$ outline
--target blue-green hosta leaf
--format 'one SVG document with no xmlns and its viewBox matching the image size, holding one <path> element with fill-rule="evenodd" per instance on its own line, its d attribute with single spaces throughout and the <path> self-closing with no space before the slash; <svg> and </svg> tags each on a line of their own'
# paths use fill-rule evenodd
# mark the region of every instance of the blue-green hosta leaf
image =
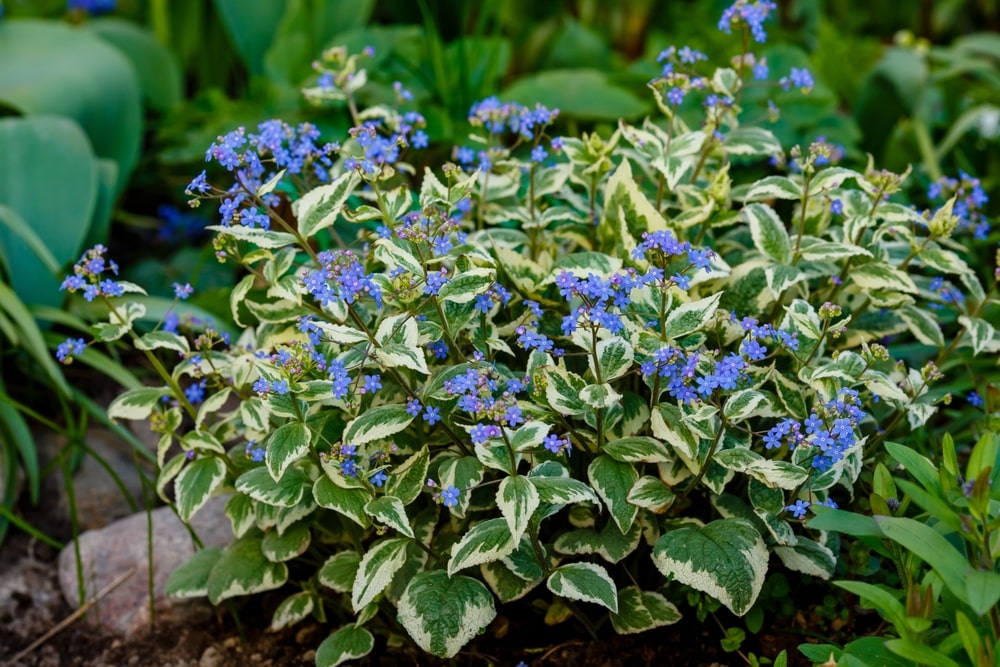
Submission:
<svg viewBox="0 0 1000 667">
<path fill-rule="evenodd" d="M 650 591 L 641 591 L 638 587 L 630 586 L 618 591 L 619 612 L 610 614 L 610 619 L 613 627 L 618 634 L 636 634 L 655 628 L 673 624 L 680 620 L 681 615 L 676 606 L 659 593 Z"/>
<path fill-rule="evenodd" d="M 314 603 L 313 593 L 302 591 L 291 595 L 280 603 L 274 612 L 269 630 L 274 632 L 293 625 L 303 620 L 313 611 Z"/>
<path fill-rule="evenodd" d="M 493 518 L 480 522 L 467 531 L 461 540 L 452 546 L 451 557 L 448 566 L 448 575 L 451 576 L 456 572 L 468 567 L 502 559 L 513 551 L 517 545 L 504 518 Z"/>
<path fill-rule="evenodd" d="M 368 502 L 363 510 L 376 521 L 394 529 L 407 537 L 414 538 L 414 534 L 408 518 L 402 501 L 398 497 L 385 495 L 378 497 Z"/>
<path fill-rule="evenodd" d="M 359 565 L 352 588 L 352 606 L 357 613 L 373 600 L 389 585 L 394 575 L 406 563 L 408 539 L 402 538 L 390 538 L 378 541 L 370 547 L 363 557 Z"/>
<path fill-rule="evenodd" d="M 207 583 L 212 570 L 221 557 L 222 549 L 218 547 L 210 547 L 198 551 L 171 573 L 165 585 L 165 592 L 168 596 L 180 598 L 201 597 L 208 596 Z"/>
<path fill-rule="evenodd" d="M 653 562 L 661 573 L 707 594 L 720 602 L 738 616 L 745 614 L 754 603 L 762 587 L 767 569 L 768 553 L 765 543 L 751 522 L 743 519 L 720 519 L 699 528 L 687 526 L 666 533 L 657 540 L 653 550 Z"/>
<path fill-rule="evenodd" d="M 752 184 L 743 198 L 744 201 L 756 201 L 776 199 L 789 200 L 801 200 L 803 193 L 802 186 L 788 177 L 780 176 L 768 176 Z"/>
<path fill-rule="evenodd" d="M 348 661 L 359 659 L 369 654 L 374 646 L 374 638 L 368 630 L 353 623 L 340 628 L 324 640 L 317 648 L 315 662 L 317 667 L 336 667 Z"/>
<path fill-rule="evenodd" d="M 385 494 L 399 498 L 404 505 L 409 505 L 418 497 L 426 482 L 429 464 L 429 448 L 425 446 L 412 455 L 400 465 L 393 469 L 386 484 Z"/>
<path fill-rule="evenodd" d="M 447 459 L 441 463 L 439 470 L 439 480 L 441 488 L 456 487 L 461 491 L 457 505 L 451 508 L 451 513 L 462 519 L 469 505 L 470 497 L 469 490 L 481 483 L 484 477 L 484 468 L 482 463 L 475 457 L 466 456 Z"/>
<path fill-rule="evenodd" d="M 300 522 L 292 525 L 282 533 L 276 530 L 266 532 L 261 544 L 262 552 L 267 559 L 273 562 L 284 562 L 292 559 L 304 553 L 311 541 L 311 532 L 308 522 Z"/>
<path fill-rule="evenodd" d="M 791 244 L 788 233 L 784 224 L 773 209 L 765 204 L 756 203 L 745 206 L 739 215 L 748 222 L 751 235 L 755 247 L 760 253 L 769 258 L 775 263 L 782 265 L 790 265 L 791 257 Z"/>
<path fill-rule="evenodd" d="M 514 542 L 519 541 L 527 528 L 532 515 L 540 504 L 539 494 L 532 482 L 526 476 L 518 475 L 505 478 L 500 484 L 496 496 L 496 503 L 506 521 Z"/>
<path fill-rule="evenodd" d="M 305 456 L 310 450 L 312 434 L 308 427 L 300 422 L 288 422 L 271 433 L 261 445 L 265 450 L 265 462 L 268 470 L 275 481 L 280 480 L 288 466 Z"/>
<path fill-rule="evenodd" d="M 885 290 L 901 292 L 912 294 L 917 294 L 918 290 L 909 275 L 903 271 L 883 262 L 875 261 L 851 267 L 847 278 L 864 291 Z"/>
<path fill-rule="evenodd" d="M 229 236 L 237 240 L 249 242 L 260 248 L 275 249 L 292 245 L 296 243 L 296 237 L 290 233 L 274 231 L 266 231 L 260 228 L 251 228 L 238 225 L 231 226 L 211 225 L 205 228 L 224 236 Z"/>
<path fill-rule="evenodd" d="M 226 467 L 222 459 L 214 456 L 205 456 L 188 463 L 180 473 L 175 482 L 176 504 L 179 517 L 185 522 L 190 521 L 191 517 L 208 501 L 212 494 L 224 481 L 226 474 Z"/>
<path fill-rule="evenodd" d="M 618 403 L 622 396 L 608 383 L 601 384 L 591 384 L 586 386 L 580 393 L 579 398 L 587 405 L 595 409 L 607 409 Z"/>
<path fill-rule="evenodd" d="M 494 284 L 496 277 L 496 270 L 483 268 L 473 268 L 458 273 L 442 286 L 438 294 L 438 299 L 443 302 L 452 302 L 460 304 L 471 302 L 479 295 L 484 293 Z"/>
<path fill-rule="evenodd" d="M 715 314 L 722 295 L 721 291 L 708 297 L 681 305 L 670 312 L 666 319 L 663 333 L 667 338 L 678 339 L 702 329 Z"/>
<path fill-rule="evenodd" d="M 617 590 L 614 582 L 604 567 L 594 563 L 579 562 L 562 565 L 552 572 L 547 581 L 547 586 L 552 593 L 566 598 L 599 604 L 608 609 L 613 613 L 617 613 L 619 608 Z"/>
<path fill-rule="evenodd" d="M 284 563 L 273 563 L 264 556 L 261 546 L 262 540 L 261 535 L 242 537 L 225 548 L 212 570 L 207 581 L 207 591 L 210 602 L 217 604 L 226 599 L 275 589 L 284 584 L 288 577 L 288 569 Z"/>
<path fill-rule="evenodd" d="M 300 502 L 310 482 L 309 478 L 301 471 L 296 468 L 289 468 L 278 482 L 274 480 L 265 466 L 259 466 L 246 471 L 238 477 L 235 484 L 238 491 L 245 494 L 258 502 L 281 507 L 292 507 Z"/>
<path fill-rule="evenodd" d="M 808 479 L 809 471 L 795 464 L 785 461 L 768 460 L 750 449 L 735 448 L 718 451 L 713 459 L 724 468 L 745 474 L 760 481 L 768 486 L 791 490 L 796 488 Z"/>
<path fill-rule="evenodd" d="M 480 570 L 483 578 L 499 599 L 505 603 L 520 599 L 535 588 L 542 581 L 541 577 L 530 580 L 524 579 L 511 571 L 504 562 L 496 561 L 482 564 Z"/>
<path fill-rule="evenodd" d="M 748 126 L 744 126 L 727 133 L 722 147 L 727 155 L 754 156 L 770 156 L 780 154 L 782 150 L 781 145 L 773 133 L 763 128 Z"/>
<path fill-rule="evenodd" d="M 945 343 L 943 334 L 936 318 L 923 309 L 912 305 L 905 305 L 895 311 L 898 316 L 906 323 L 910 331 L 919 342 L 937 347 L 944 347 Z"/>
<path fill-rule="evenodd" d="M 639 478 L 630 491 L 627 497 L 629 503 L 657 514 L 662 514 L 673 504 L 675 496 L 670 487 L 657 477 L 647 475 Z"/>
<path fill-rule="evenodd" d="M 363 528 L 367 528 L 371 523 L 369 516 L 365 509 L 366 505 L 372 500 L 372 493 L 364 487 L 346 488 L 335 483 L 326 476 L 321 476 L 315 483 L 313 487 L 313 495 L 316 502 L 320 507 L 333 510 L 349 518 Z"/>
<path fill-rule="evenodd" d="M 728 422 L 733 423 L 743 421 L 756 415 L 761 409 L 768 407 L 768 401 L 766 395 L 758 391 L 750 389 L 736 391 L 730 395 L 723 407 L 723 414 Z"/>
<path fill-rule="evenodd" d="M 604 453 L 619 461 L 627 463 L 652 463 L 671 461 L 674 457 L 666 444 L 660 440 L 647 436 L 634 436 L 613 440 L 605 444 Z"/>
<path fill-rule="evenodd" d="M 386 438 L 402 431 L 413 421 L 414 417 L 407 412 L 405 404 L 391 404 L 375 407 L 367 410 L 347 424 L 343 436 L 343 442 L 355 445 L 359 445 Z"/>
<path fill-rule="evenodd" d="M 298 221 L 298 229 L 302 236 L 308 239 L 314 236 L 318 231 L 332 226 L 338 218 L 345 203 L 360 182 L 360 177 L 357 171 L 351 170 L 344 173 L 330 183 L 318 186 L 310 190 L 293 204 L 293 210 Z"/>
<path fill-rule="evenodd" d="M 575 374 L 554 366 L 548 366 L 543 368 L 547 382 L 545 389 L 547 401 L 553 409 L 563 414 L 572 415 L 578 415 L 590 411 L 589 407 L 580 397 L 587 384 L 581 377 Z"/>
<path fill-rule="evenodd" d="M 788 569 L 800 572 L 826 580 L 830 579 L 834 572 L 837 560 L 835 554 L 826 546 L 810 539 L 798 536 L 796 542 L 793 546 L 774 546 L 774 552 Z"/>
<path fill-rule="evenodd" d="M 320 584 L 339 593 L 347 593 L 351 591 L 360 565 L 361 557 L 357 551 L 343 551 L 330 556 L 317 573 L 317 578 Z"/>
<path fill-rule="evenodd" d="M 155 407 L 159 404 L 160 400 L 169 390 L 165 387 L 143 387 L 128 390 L 114 399 L 106 410 L 110 419 L 119 419 L 142 420 L 147 419 Z"/>
<path fill-rule="evenodd" d="M 621 337 L 612 337 L 598 342 L 596 352 L 598 359 L 597 369 L 594 365 L 593 355 L 588 356 L 591 372 L 603 382 L 609 382 L 625 374 L 631 367 L 634 360 L 634 353 L 631 345 Z M 600 373 L 595 372 L 599 369 Z"/>
<path fill-rule="evenodd" d="M 627 498 L 630 491 L 640 476 L 632 464 L 619 462 L 607 455 L 601 455 L 594 459 L 588 467 L 588 479 L 592 488 L 596 491 L 610 511 L 612 517 L 622 533 L 628 533 L 637 515 L 638 508 L 628 503 Z"/>
<path fill-rule="evenodd" d="M 989 323 L 982 319 L 969 317 L 963 315 L 958 318 L 959 323 L 965 328 L 970 337 L 973 355 L 977 356 L 992 344 L 995 333 L 994 327 Z"/>
<path fill-rule="evenodd" d="M 450 577 L 444 570 L 430 570 L 418 574 L 411 580 L 398 604 L 398 620 L 418 645 L 427 652 L 442 658 L 451 658 L 469 641 L 489 625 L 496 616 L 493 597 L 489 590 L 480 581 L 464 576 Z"/>
</svg>

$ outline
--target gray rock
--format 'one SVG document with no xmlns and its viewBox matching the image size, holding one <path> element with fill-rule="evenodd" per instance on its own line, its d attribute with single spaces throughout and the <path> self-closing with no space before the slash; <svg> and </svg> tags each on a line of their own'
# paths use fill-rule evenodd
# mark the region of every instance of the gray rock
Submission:
<svg viewBox="0 0 1000 667">
<path fill-rule="evenodd" d="M 101 529 L 86 532 L 80 536 L 79 543 L 86 599 L 90 599 L 121 575 L 134 568 L 134 573 L 94 605 L 88 615 L 90 619 L 112 631 L 129 637 L 149 627 L 150 621 L 147 514 L 142 512 L 117 521 Z M 165 594 L 165 584 L 171 572 L 195 552 L 189 532 L 168 506 L 152 510 L 153 596 L 157 621 L 167 616 L 172 620 L 183 618 L 196 623 L 207 619 L 212 613 L 206 602 L 168 598 Z M 191 524 L 205 546 L 224 546 L 232 540 L 231 524 L 223 511 L 227 496 L 212 498 L 193 518 Z M 80 608 L 75 548 L 70 544 L 59 555 L 59 582 L 64 596 L 72 607 Z"/>
</svg>

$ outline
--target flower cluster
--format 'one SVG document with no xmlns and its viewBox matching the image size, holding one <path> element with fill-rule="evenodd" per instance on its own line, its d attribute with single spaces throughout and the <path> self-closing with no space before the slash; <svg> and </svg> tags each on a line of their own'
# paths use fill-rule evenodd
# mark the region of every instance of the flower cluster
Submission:
<svg viewBox="0 0 1000 667">
<path fill-rule="evenodd" d="M 517 135 L 526 140 L 532 140 L 548 125 L 559 116 L 559 109 L 549 109 L 540 104 L 530 107 L 514 102 L 501 102 L 497 97 L 490 97 L 473 104 L 467 117 L 471 125 L 478 127 L 485 127 L 490 134 L 500 135 L 507 131 Z"/>
<path fill-rule="evenodd" d="M 860 422 L 867 416 L 860 406 L 859 392 L 849 388 L 841 388 L 834 398 L 812 411 L 809 417 L 801 422 L 792 418 L 782 419 L 765 434 L 763 441 L 767 449 L 779 448 L 786 444 L 790 450 L 805 446 L 815 448 L 815 454 L 812 459 L 812 466 L 821 471 L 825 471 L 842 458 L 846 452 L 857 444 L 856 430 Z"/>
<path fill-rule="evenodd" d="M 641 241 L 632 252 L 632 258 L 636 260 L 650 261 L 660 269 L 660 273 L 652 272 L 658 280 L 662 280 L 665 269 L 675 258 L 686 257 L 689 265 L 679 272 L 673 274 L 671 278 L 672 282 L 682 289 L 687 289 L 690 285 L 690 279 L 686 274 L 688 270 L 703 270 L 711 273 L 711 260 L 715 253 L 709 248 L 698 249 L 693 247 L 691 243 L 686 241 L 679 241 L 670 230 L 662 230 L 654 232 L 644 232 Z"/>
<path fill-rule="evenodd" d="M 72 293 L 82 291 L 84 298 L 88 301 L 93 301 L 97 296 L 118 297 L 124 293 L 125 287 L 122 283 L 103 276 L 107 273 L 118 275 L 119 267 L 114 261 L 104 258 L 108 249 L 104 246 L 99 244 L 86 251 L 73 267 L 73 274 L 65 278 L 62 283 L 60 289 Z"/>
<path fill-rule="evenodd" d="M 309 272 L 303 277 L 303 283 L 309 293 L 323 306 L 339 300 L 351 305 L 365 296 L 370 296 L 378 307 L 382 307 L 382 289 L 365 270 L 358 255 L 349 249 L 340 251 L 323 251 L 318 255 L 319 268 Z"/>
<path fill-rule="evenodd" d="M 503 436 L 500 427 L 515 427 L 525 422 L 524 416 L 515 395 L 524 389 L 526 382 L 516 379 L 508 380 L 503 391 L 500 391 L 500 378 L 495 368 L 486 364 L 468 369 L 462 374 L 448 380 L 443 385 L 448 396 L 457 397 L 457 409 L 470 415 L 475 422 L 470 431 L 473 444 L 482 444 L 491 438 L 497 438 Z"/>
<path fill-rule="evenodd" d="M 763 44 L 768 39 L 762 23 L 769 17 L 770 12 L 777 9 L 777 4 L 771 0 L 736 0 L 732 5 L 725 9 L 718 23 L 718 29 L 724 33 L 730 34 L 734 26 L 745 25 L 750 31 L 755 41 Z"/>
<path fill-rule="evenodd" d="M 563 318 L 561 328 L 564 335 L 570 335 L 579 327 L 601 327 L 615 334 L 619 333 L 625 328 L 621 313 L 632 303 L 631 294 L 633 289 L 654 284 L 662 278 L 662 272 L 654 268 L 644 274 L 640 274 L 634 269 L 629 269 L 616 273 L 605 279 L 590 272 L 586 278 L 579 278 L 569 271 L 563 271 L 556 275 L 555 283 L 564 299 L 571 301 L 575 299 L 581 300 L 582 304 L 572 308 L 570 314 Z"/>
<path fill-rule="evenodd" d="M 983 188 L 979 179 L 971 176 L 963 171 L 959 171 L 959 178 L 942 177 L 928 186 L 927 197 L 933 201 L 941 203 L 953 197 L 957 197 L 952 212 L 958 219 L 957 231 L 971 231 L 975 239 L 980 240 L 986 239 L 990 230 L 990 224 L 984 209 L 989 199 Z"/>
</svg>

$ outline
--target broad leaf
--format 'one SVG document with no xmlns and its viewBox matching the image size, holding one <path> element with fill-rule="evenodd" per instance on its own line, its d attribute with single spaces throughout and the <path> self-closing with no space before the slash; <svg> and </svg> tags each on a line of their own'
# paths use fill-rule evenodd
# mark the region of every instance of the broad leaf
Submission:
<svg viewBox="0 0 1000 667">
<path fill-rule="evenodd" d="M 389 538 L 374 543 L 365 554 L 360 563 L 357 571 L 352 589 L 352 605 L 356 613 L 360 611 L 387 587 L 395 574 L 406 563 L 408 539 L 400 538 Z"/>
<path fill-rule="evenodd" d="M 604 567 L 593 563 L 580 562 L 563 565 L 552 572 L 547 581 L 548 588 L 555 594 L 571 599 L 595 603 L 604 606 L 613 613 L 617 613 L 619 608 L 616 586 Z"/>
<path fill-rule="evenodd" d="M 660 593 L 648 591 L 642 591 L 637 587 L 632 586 L 619 590 L 618 595 L 618 601 L 619 609 L 617 613 L 612 613 L 610 619 L 613 627 L 618 634 L 634 634 L 655 628 L 673 624 L 680 620 L 681 614 L 674 604 L 670 602 Z"/>
<path fill-rule="evenodd" d="M 406 411 L 406 406 L 401 404 L 390 404 L 369 409 L 348 423 L 343 435 L 343 442 L 355 445 L 359 445 L 369 442 L 386 438 L 402 431 L 413 421 L 414 417 Z"/>
<path fill-rule="evenodd" d="M 198 509 L 205 505 L 213 493 L 222 483 L 226 475 L 226 467 L 222 459 L 214 456 L 205 456 L 188 463 L 178 476 L 175 482 L 176 501 L 178 514 L 182 521 L 188 522 Z"/>
<path fill-rule="evenodd" d="M 427 652 L 442 658 L 452 658 L 469 641 L 487 627 L 496 616 L 492 594 L 480 581 L 463 576 L 450 577 L 444 570 L 432 570 L 417 574 L 410 582 L 398 604 L 398 620 L 418 645 Z"/>
<path fill-rule="evenodd" d="M 480 522 L 467 531 L 460 541 L 454 544 L 451 551 L 451 558 L 448 564 L 448 576 L 465 568 L 480 564 L 499 560 L 511 553 L 516 547 L 517 543 L 512 536 L 506 520 L 502 518 L 493 518 Z"/>
<path fill-rule="evenodd" d="M 627 497 L 632 488 L 640 477 L 632 464 L 619 462 L 607 455 L 601 455 L 594 459 L 588 468 L 588 478 L 592 487 L 602 499 L 609 510 L 612 517 L 622 533 L 628 533 L 638 513 L 638 508 L 628 502 Z"/>
<path fill-rule="evenodd" d="M 359 659 L 369 654 L 374 646 L 374 639 L 371 633 L 365 628 L 351 624 L 340 628 L 324 640 L 317 649 L 315 660 L 316 667 L 336 667 L 348 661 Z"/>
<path fill-rule="evenodd" d="M 262 444 L 265 450 L 265 461 L 268 470 L 275 481 L 280 480 L 288 466 L 309 453 L 312 434 L 306 425 L 300 422 L 292 421 L 283 425 L 271 433 Z"/>
<path fill-rule="evenodd" d="M 237 540 L 225 548 L 212 570 L 207 581 L 207 594 L 212 605 L 233 597 L 253 594 L 275 589 L 284 584 L 288 577 L 288 569 L 284 563 L 273 563 L 264 556 L 261 546 L 262 539 L 259 534 L 255 536 L 246 536 Z"/>
<path fill-rule="evenodd" d="M 506 521 L 514 542 L 518 542 L 527 528 L 532 515 L 539 505 L 540 501 L 538 492 L 530 480 L 524 476 L 518 475 L 505 478 L 500 484 L 496 496 L 497 505 Z"/>
</svg>

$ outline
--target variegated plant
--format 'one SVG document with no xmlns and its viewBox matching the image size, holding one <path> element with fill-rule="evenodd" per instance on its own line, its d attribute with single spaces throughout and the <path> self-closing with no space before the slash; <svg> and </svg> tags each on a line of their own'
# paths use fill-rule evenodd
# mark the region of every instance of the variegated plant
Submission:
<svg viewBox="0 0 1000 667">
<path fill-rule="evenodd" d="M 456 163 L 425 171 L 410 190 L 402 157 L 420 133 L 420 115 L 379 108 L 363 111 L 344 145 L 320 145 L 314 128 L 271 122 L 219 138 L 208 154 L 236 177 L 233 185 L 217 190 L 201 175 L 189 188 L 198 200 L 219 199 L 223 223 L 214 227 L 219 257 L 247 267 L 230 300 L 238 336 L 183 324 L 145 333 L 132 329 L 141 308 L 107 283 L 92 253 L 67 289 L 89 289 L 113 308 L 97 339 L 131 338 L 165 374 L 165 386 L 127 391 L 109 407 L 113 418 L 146 419 L 161 433 L 159 491 L 187 520 L 214 495 L 225 494 L 236 542 L 200 552 L 171 577 L 172 594 L 222 600 L 281 587 L 289 593 L 274 615 L 275 628 L 314 616 L 335 628 L 316 653 L 322 667 L 367 654 L 375 642 L 366 625 L 382 614 L 396 619 L 422 649 L 451 657 L 495 618 L 497 605 L 531 595 L 545 602 L 549 621 L 607 613 L 616 632 L 637 633 L 677 621 L 680 590 L 697 590 L 740 616 L 752 608 L 771 569 L 783 567 L 828 579 L 837 559 L 825 532 L 807 530 L 799 520 L 811 505 L 849 497 L 866 455 L 896 424 L 919 428 L 936 410 L 928 389 L 939 373 L 934 363 L 910 369 L 877 341 L 890 334 L 922 344 L 939 365 L 959 346 L 995 353 L 1000 347 L 982 312 L 991 297 L 950 236 L 957 222 L 951 202 L 930 216 L 893 200 L 907 175 L 840 168 L 824 143 L 791 152 L 789 173 L 743 182 L 748 165 L 785 157 L 768 129 L 739 125 L 742 89 L 760 71 L 749 52 L 707 78 L 695 73 L 700 58 L 683 49 L 666 51 L 664 76 L 651 84 L 663 115 L 635 127 L 622 123 L 611 137 L 550 138 L 546 132 L 557 112 L 488 100 L 471 110 L 480 150 L 459 149 Z M 356 58 L 336 49 L 311 97 L 348 100 L 365 78 Z M 958 319 L 944 332 L 928 304 L 940 302 L 942 276 L 966 290 Z M 684 96 L 705 98 L 697 130 L 685 120 Z M 760 24 L 735 14 L 729 26 L 755 33 Z M 634 580 L 648 562 L 660 575 Z M 800 71 L 791 74 L 795 86 L 810 84 Z"/>
</svg>

